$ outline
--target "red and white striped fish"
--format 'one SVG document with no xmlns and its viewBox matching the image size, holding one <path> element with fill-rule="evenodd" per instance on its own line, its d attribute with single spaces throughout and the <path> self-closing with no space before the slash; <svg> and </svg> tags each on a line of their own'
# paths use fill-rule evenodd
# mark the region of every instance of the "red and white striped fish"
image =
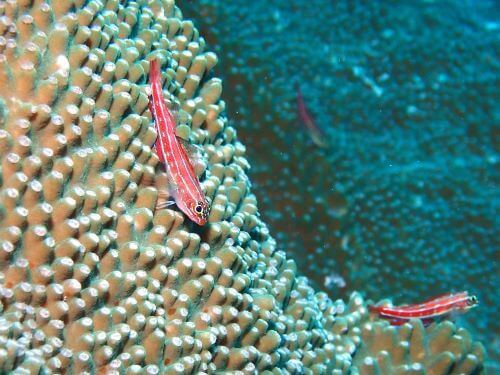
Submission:
<svg viewBox="0 0 500 375">
<path fill-rule="evenodd" d="M 166 105 L 164 100 L 162 86 L 160 68 L 157 60 L 152 60 L 150 63 L 149 79 L 151 88 L 151 93 L 149 103 L 149 108 L 153 118 L 157 133 L 157 139 L 155 145 L 156 152 L 159 159 L 166 167 L 169 182 L 164 191 L 160 191 L 160 197 L 166 198 L 168 196 L 172 197 L 179 208 L 193 221 L 201 226 L 206 224 L 209 211 L 209 205 L 202 190 L 193 166 L 190 160 L 182 142 L 176 135 L 176 125 L 174 117 Z M 157 205 L 158 209 L 168 205 L 165 198 L 165 201 Z"/>
<path fill-rule="evenodd" d="M 324 133 L 317 125 L 314 119 L 309 112 L 306 107 L 302 93 L 302 92 L 298 83 L 296 83 L 295 87 L 297 95 L 297 107 L 299 118 L 302 123 L 307 129 L 313 143 L 321 148 L 328 148 L 329 146 L 327 139 Z"/>
<path fill-rule="evenodd" d="M 478 300 L 476 296 L 468 294 L 465 290 L 464 292 L 450 293 L 435 297 L 427 301 L 417 304 L 407 305 L 396 307 L 384 305 L 378 306 L 369 306 L 370 311 L 377 314 L 382 318 L 389 319 L 392 325 L 400 325 L 408 321 L 413 318 L 421 319 L 424 325 L 428 325 L 438 318 L 450 315 L 450 314 L 464 312 L 478 305 Z"/>
</svg>

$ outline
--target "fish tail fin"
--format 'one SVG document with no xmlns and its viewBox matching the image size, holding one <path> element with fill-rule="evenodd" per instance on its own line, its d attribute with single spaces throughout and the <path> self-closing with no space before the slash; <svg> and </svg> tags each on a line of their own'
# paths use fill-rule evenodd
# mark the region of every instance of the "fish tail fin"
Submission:
<svg viewBox="0 0 500 375">
<path fill-rule="evenodd" d="M 158 59 L 156 57 L 150 61 L 150 69 L 149 73 L 150 81 L 151 82 L 157 79 L 160 75 L 160 71 Z"/>
</svg>

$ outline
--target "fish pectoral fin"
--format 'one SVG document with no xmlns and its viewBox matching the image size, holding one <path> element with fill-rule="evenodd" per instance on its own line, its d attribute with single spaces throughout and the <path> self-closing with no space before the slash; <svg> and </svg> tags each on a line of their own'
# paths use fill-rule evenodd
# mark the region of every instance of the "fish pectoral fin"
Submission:
<svg viewBox="0 0 500 375">
<path fill-rule="evenodd" d="M 178 186 L 175 182 L 171 175 L 168 171 L 168 166 L 164 166 L 166 167 L 166 172 L 164 172 L 158 173 L 155 179 L 155 185 L 159 192 L 164 191 L 168 192 L 171 196 L 172 195 L 178 190 Z"/>
<path fill-rule="evenodd" d="M 167 174 L 167 177 L 166 190 L 170 196 L 175 196 L 175 195 L 179 189 L 179 187 L 170 174 Z"/>
<path fill-rule="evenodd" d="M 157 210 L 160 209 L 164 209 L 171 206 L 175 204 L 175 201 L 171 200 L 161 200 L 159 199 L 155 207 Z"/>
<path fill-rule="evenodd" d="M 430 318 L 428 319 L 421 319 L 422 323 L 425 326 L 423 327 L 427 327 L 436 321 L 440 321 L 435 319 Z"/>
<path fill-rule="evenodd" d="M 183 138 L 177 135 L 177 139 L 181 144 L 186 152 L 186 153 L 190 159 L 195 158 L 201 158 L 202 156 L 201 148 L 191 143 L 190 141 Z"/>
<path fill-rule="evenodd" d="M 402 319 L 391 319 L 390 322 L 391 325 L 394 326 L 399 326 L 409 322 L 408 320 Z"/>
<path fill-rule="evenodd" d="M 155 186 L 158 192 L 158 196 L 157 200 L 156 209 L 162 209 L 170 206 L 175 204 L 175 197 L 178 190 L 178 186 L 174 182 L 169 173 L 162 172 L 157 175 L 155 181 Z"/>
<path fill-rule="evenodd" d="M 179 188 L 178 184 L 175 181 L 169 173 L 167 173 L 162 175 L 162 180 L 161 184 L 157 184 L 156 186 L 158 190 L 159 194 L 159 196 L 167 196 L 174 197 L 178 194 Z"/>
<path fill-rule="evenodd" d="M 168 190 L 162 189 L 158 191 L 158 197 L 156 205 L 156 209 L 163 209 L 171 206 L 175 204 L 175 200 L 173 196 Z"/>
<path fill-rule="evenodd" d="M 161 191 L 158 191 L 158 199 L 169 200 L 173 200 L 170 198 L 172 198 L 171 194 L 167 191 L 163 190 L 159 190 Z"/>
<path fill-rule="evenodd" d="M 180 137 L 177 138 L 186 152 L 187 155 L 198 177 L 205 171 L 207 167 L 205 159 L 203 158 L 203 154 L 202 149 L 198 146 L 191 143 Z"/>
</svg>

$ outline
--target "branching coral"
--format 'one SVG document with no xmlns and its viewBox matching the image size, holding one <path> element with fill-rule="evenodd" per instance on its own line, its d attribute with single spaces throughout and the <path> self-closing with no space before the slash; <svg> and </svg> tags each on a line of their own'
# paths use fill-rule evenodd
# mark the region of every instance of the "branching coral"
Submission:
<svg viewBox="0 0 500 375">
<path fill-rule="evenodd" d="M 363 373 L 396 374 L 419 374 L 470 373 L 476 371 L 478 360 L 482 360 L 483 350 L 480 345 L 472 342 L 469 333 L 463 329 L 457 329 L 449 322 L 431 326 L 427 333 L 420 321 L 416 320 L 410 324 L 406 324 L 398 329 L 386 323 L 366 323 L 362 329 L 362 336 L 363 342 L 362 347 L 357 354 L 353 364 Z"/>
<path fill-rule="evenodd" d="M 23 373 L 113 373 L 182 374 L 227 371 L 242 373 L 348 373 L 356 370 L 354 363 L 372 354 L 371 341 L 364 343 L 362 334 L 369 324 L 366 306 L 360 295 L 353 293 L 348 304 L 312 290 L 306 279 L 297 275 L 296 265 L 278 247 L 261 220 L 246 172 L 245 148 L 237 139 L 235 130 L 222 114 L 221 81 L 210 76 L 218 57 L 205 49 L 205 41 L 171 0 L 107 1 L 101 0 L 45 1 L 13 0 L 0 3 L 1 163 L 0 260 L 0 371 Z M 206 169 L 199 174 L 212 207 L 207 227 L 198 228 L 191 223 L 176 209 L 155 210 L 158 194 L 155 186 L 164 176 L 164 170 L 151 147 L 156 137 L 147 106 L 146 79 L 152 57 L 162 59 L 165 92 L 170 94 L 170 103 L 179 105 L 180 132 L 202 148 Z M 465 345 L 448 367 L 459 366 L 468 354 L 471 373 L 482 369 L 482 347 Z M 403 361 L 429 366 L 421 357 Z M 433 356 L 445 349 L 430 350 Z"/>
</svg>

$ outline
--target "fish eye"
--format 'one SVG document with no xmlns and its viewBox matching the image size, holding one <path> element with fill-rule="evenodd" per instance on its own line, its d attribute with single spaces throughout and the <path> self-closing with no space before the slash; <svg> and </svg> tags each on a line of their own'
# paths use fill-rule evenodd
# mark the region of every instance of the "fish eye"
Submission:
<svg viewBox="0 0 500 375">
<path fill-rule="evenodd" d="M 478 302 L 478 300 L 476 296 L 470 296 L 467 301 L 467 305 L 469 306 L 473 306 L 477 304 Z"/>
<path fill-rule="evenodd" d="M 202 213 L 203 209 L 200 203 L 198 203 L 195 207 L 195 211 L 198 213 Z"/>
</svg>

